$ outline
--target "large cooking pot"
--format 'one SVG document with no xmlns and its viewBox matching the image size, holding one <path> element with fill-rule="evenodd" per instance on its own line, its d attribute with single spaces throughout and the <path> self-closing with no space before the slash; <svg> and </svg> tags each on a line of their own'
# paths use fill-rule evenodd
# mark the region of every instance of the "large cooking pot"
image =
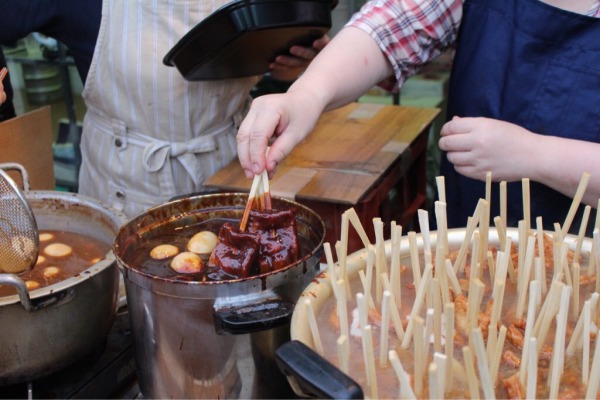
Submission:
<svg viewBox="0 0 600 400">
<path fill-rule="evenodd" d="M 59 370 L 83 358 L 103 345 L 115 315 L 119 281 L 119 274 L 113 254 L 110 250 L 105 258 L 78 275 L 60 282 L 28 293 L 25 283 L 18 275 L 0 273 L 0 285 L 6 284 L 16 287 L 18 294 L 0 298 L 0 385 L 19 383 L 33 380 Z M 124 215 L 90 198 L 73 193 L 49 191 L 32 191 L 25 194 L 35 216 L 39 230 L 60 230 L 82 234 L 101 240 L 108 245 L 112 244 L 117 231 L 127 221 Z"/>
<path fill-rule="evenodd" d="M 364 371 L 352 371 L 349 376 L 316 352 L 312 333 L 309 324 L 306 323 L 308 317 L 302 299 L 311 298 L 316 316 L 329 304 L 335 301 L 328 269 L 325 269 L 306 289 L 301 295 L 294 311 L 291 323 L 291 341 L 287 342 L 277 349 L 276 354 L 277 363 L 289 380 L 297 395 L 303 397 L 316 398 L 356 399 L 368 397 L 369 392 Z M 367 267 L 367 251 L 363 249 L 348 256 L 347 263 L 349 280 L 358 279 L 358 273 Z M 465 229 L 458 228 L 448 230 L 448 244 L 454 248 L 458 248 L 465 238 Z M 410 259 L 408 237 L 402 237 L 401 242 L 400 265 L 410 265 Z M 584 238 L 581 249 L 581 255 L 589 255 L 592 248 L 592 239 Z M 498 244 L 498 232 L 493 228 L 489 228 L 489 244 Z M 573 235 L 566 235 L 565 240 L 573 251 L 577 244 L 577 237 Z M 507 228 L 507 236 L 512 237 L 514 243 L 518 243 L 518 230 L 514 228 Z M 424 243 L 420 233 L 417 237 L 417 247 L 422 257 Z M 385 241 L 385 253 L 387 258 L 391 258 L 391 241 Z M 431 232 L 430 239 L 433 247 L 436 242 L 437 232 Z M 322 336 L 330 325 L 319 325 Z"/>
<path fill-rule="evenodd" d="M 123 272 L 134 344 L 136 371 L 141 392 L 145 398 L 284 398 L 293 395 L 285 378 L 277 368 L 274 358 L 274 350 L 289 338 L 289 325 L 294 305 L 300 294 L 319 271 L 325 227 L 323 221 L 315 212 L 295 202 L 273 197 L 273 208 L 295 208 L 299 242 L 302 248 L 299 261 L 281 270 L 249 278 L 223 281 L 185 281 L 149 274 L 133 261 L 139 256 L 139 249 L 156 238 L 179 234 L 184 227 L 197 226 L 200 231 L 203 224 L 216 219 L 241 220 L 248 194 L 206 194 L 175 200 L 149 210 L 123 226 L 115 238 L 114 253 Z"/>
</svg>

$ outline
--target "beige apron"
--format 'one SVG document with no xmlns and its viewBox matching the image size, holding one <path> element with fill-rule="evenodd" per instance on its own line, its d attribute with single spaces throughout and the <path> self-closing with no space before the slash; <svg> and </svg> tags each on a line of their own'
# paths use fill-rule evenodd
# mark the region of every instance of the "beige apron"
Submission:
<svg viewBox="0 0 600 400">
<path fill-rule="evenodd" d="M 102 20 L 95 52 L 83 94 L 88 109 L 84 121 L 81 147 L 83 160 L 79 180 L 79 192 L 103 201 L 132 217 L 174 196 L 202 190 L 202 182 L 236 157 L 236 132 L 250 101 L 249 92 L 259 77 L 201 82 L 189 82 L 184 80 L 175 68 L 163 65 L 162 59 L 177 41 L 200 21 L 229 0 L 103 0 Z"/>
</svg>

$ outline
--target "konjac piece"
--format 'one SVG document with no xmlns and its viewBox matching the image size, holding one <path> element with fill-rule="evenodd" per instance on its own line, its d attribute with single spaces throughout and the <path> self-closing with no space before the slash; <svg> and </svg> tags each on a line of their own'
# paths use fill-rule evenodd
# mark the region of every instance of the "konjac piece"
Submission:
<svg viewBox="0 0 600 400">
<path fill-rule="evenodd" d="M 211 254 L 209 261 L 209 267 L 216 267 L 233 276 L 240 278 L 246 278 L 257 273 L 252 270 L 258 255 L 259 245 L 259 234 L 251 232 L 244 233 L 239 231 L 230 223 L 226 222 L 220 229 L 217 243 Z"/>
<path fill-rule="evenodd" d="M 289 209 L 272 209 L 270 210 L 251 210 L 248 223 L 248 232 L 254 232 L 259 234 L 260 238 L 260 248 L 258 259 L 261 274 L 278 270 L 287 266 L 297 261 L 298 255 L 298 246 L 295 210 Z"/>
</svg>

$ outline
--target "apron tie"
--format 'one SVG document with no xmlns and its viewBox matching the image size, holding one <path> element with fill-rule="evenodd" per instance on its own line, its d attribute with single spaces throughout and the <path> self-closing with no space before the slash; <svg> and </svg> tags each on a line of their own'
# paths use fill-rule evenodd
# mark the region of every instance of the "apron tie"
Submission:
<svg viewBox="0 0 600 400">
<path fill-rule="evenodd" d="M 164 141 L 154 140 L 147 144 L 144 148 L 142 156 L 143 164 L 146 171 L 151 172 L 157 172 L 165 168 L 167 176 L 172 176 L 171 165 L 169 161 L 170 158 L 177 158 L 192 179 L 196 188 L 201 184 L 198 172 L 200 168 L 198 161 L 194 154 L 207 152 L 211 152 L 217 149 L 217 144 L 214 134 L 198 137 L 185 142 L 176 142 L 172 143 Z"/>
<path fill-rule="evenodd" d="M 126 127 L 124 121 L 113 119 L 107 124 L 107 118 L 99 118 L 90 118 L 91 122 L 98 127 L 99 132 L 122 140 L 122 146 L 128 144 L 143 148 L 142 157 L 142 166 L 147 172 L 159 174 L 160 191 L 170 196 L 175 194 L 174 178 L 170 158 L 176 158 L 184 168 L 194 183 L 195 187 L 201 186 L 200 164 L 195 154 L 211 152 L 218 149 L 217 136 L 229 131 L 234 125 L 231 121 L 212 128 L 209 132 L 184 142 L 172 142 L 156 139 Z"/>
</svg>

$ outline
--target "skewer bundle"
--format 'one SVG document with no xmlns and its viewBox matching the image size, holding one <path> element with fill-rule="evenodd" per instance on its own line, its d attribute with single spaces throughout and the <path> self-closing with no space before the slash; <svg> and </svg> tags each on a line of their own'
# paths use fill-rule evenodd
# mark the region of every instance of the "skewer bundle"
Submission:
<svg viewBox="0 0 600 400">
<path fill-rule="evenodd" d="M 541 218 L 537 217 L 535 229 L 531 227 L 530 216 L 526 212 L 517 231 L 506 228 L 505 192 L 501 183 L 501 215 L 494 218 L 495 229 L 489 230 L 491 196 L 480 200 L 463 233 L 462 241 L 450 248 L 443 200 L 435 203 L 435 213 L 438 232 L 429 232 L 428 215 L 420 209 L 419 218 L 421 235 L 409 230 L 402 241 L 402 227 L 392 224 L 389 241 L 384 244 L 383 225 L 380 219 L 373 220 L 376 234 L 375 243 L 370 243 L 353 208 L 344 213 L 346 236 L 350 225 L 356 230 L 365 245 L 366 265 L 359 273 L 361 281 L 359 292 L 352 296 L 349 273 L 351 256 L 347 254 L 347 236 L 337 244 L 338 260 L 334 263 L 330 246 L 326 244 L 325 248 L 334 296 L 340 336 L 336 338 L 339 361 L 344 371 L 354 371 L 346 362 L 361 359 L 369 397 L 437 398 L 472 397 L 496 398 L 496 396 L 557 398 L 563 389 L 578 393 L 580 397 L 597 397 L 600 368 L 600 348 L 596 352 L 597 330 L 600 314 L 597 273 L 600 268 L 600 230 L 595 230 L 593 240 L 583 238 L 590 211 L 587 206 L 576 241 L 567 233 L 589 177 L 584 175 L 564 225 L 556 224 L 551 235 L 543 230 Z M 564 388 L 566 364 L 581 372 L 578 384 Z M 359 333 L 353 335 L 347 316 L 354 306 L 358 309 Z M 386 369 L 393 374 L 395 391 L 385 394 L 382 375 Z M 528 181 L 523 180 L 524 209 L 529 210 Z M 350 343 L 361 342 L 363 356 L 353 355 Z M 438 180 L 438 191 L 444 195 L 443 180 Z M 552 258 L 548 282 L 546 260 Z M 508 368 L 511 358 L 520 364 Z M 410 267 L 403 266 L 401 260 L 410 262 Z M 486 184 L 492 180 L 488 174 Z"/>
</svg>

